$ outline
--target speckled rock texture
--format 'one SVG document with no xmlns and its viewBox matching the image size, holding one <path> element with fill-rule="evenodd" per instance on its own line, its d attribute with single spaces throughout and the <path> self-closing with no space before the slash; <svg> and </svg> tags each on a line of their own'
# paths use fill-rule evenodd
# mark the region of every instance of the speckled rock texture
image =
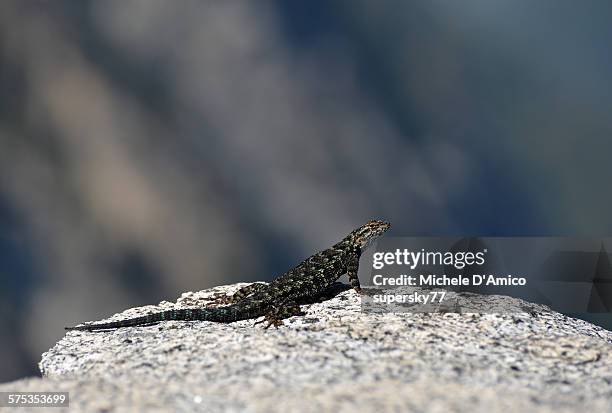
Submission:
<svg viewBox="0 0 612 413">
<path fill-rule="evenodd" d="M 70 411 L 137 411 L 234 412 L 300 411 L 505 412 L 511 411 L 532 412 L 612 412 L 612 332 L 517 299 L 499 296 L 506 308 L 514 307 L 514 311 L 501 314 L 461 314 L 365 313 L 361 311 L 360 298 L 354 291 L 342 289 L 333 299 L 302 307 L 308 315 L 287 319 L 283 328 L 266 330 L 252 320 L 226 324 L 207 322 L 164 322 L 156 325 L 95 332 L 70 332 L 42 357 L 40 364 L 44 379 L 29 379 L 2 385 L 0 391 L 17 390 L 21 391 L 50 390 L 70 392 Z M 193 293 L 186 293 L 174 304 L 163 301 L 160 305 L 130 309 L 112 318 L 131 317 L 162 309 L 207 305 L 212 294 L 220 292 L 232 293 L 244 283 Z"/>
</svg>

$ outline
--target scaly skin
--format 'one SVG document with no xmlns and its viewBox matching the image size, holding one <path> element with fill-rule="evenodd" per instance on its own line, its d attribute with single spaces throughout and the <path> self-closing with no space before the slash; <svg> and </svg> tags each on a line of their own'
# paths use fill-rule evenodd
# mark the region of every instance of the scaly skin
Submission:
<svg viewBox="0 0 612 413">
<path fill-rule="evenodd" d="M 86 324 L 65 328 L 69 330 L 98 330 L 143 325 L 170 320 L 182 320 L 186 321 L 199 320 L 226 323 L 265 316 L 259 323 L 267 321 L 266 329 L 271 325 L 277 326 L 282 325 L 282 319 L 296 315 L 303 315 L 298 304 L 311 300 L 317 299 L 342 275 L 347 274 L 351 285 L 357 292 L 361 292 L 359 281 L 357 275 L 360 255 L 373 241 L 390 227 L 390 223 L 374 220 L 356 229 L 335 245 L 310 257 L 268 284 L 252 284 L 240 290 L 232 296 L 220 298 L 219 302 L 230 305 L 214 308 L 194 308 L 169 310 L 135 318 L 106 323 Z"/>
</svg>

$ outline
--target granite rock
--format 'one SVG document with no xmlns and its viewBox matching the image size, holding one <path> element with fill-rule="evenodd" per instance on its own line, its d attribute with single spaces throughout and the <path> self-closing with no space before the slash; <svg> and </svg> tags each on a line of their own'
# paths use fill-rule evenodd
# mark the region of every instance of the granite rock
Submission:
<svg viewBox="0 0 612 413">
<path fill-rule="evenodd" d="M 369 313 L 361 311 L 360 298 L 354 291 L 340 288 L 332 299 L 302 307 L 308 315 L 287 319 L 284 326 L 267 330 L 249 320 L 228 324 L 205 322 L 165 322 L 155 325 L 94 332 L 71 331 L 43 356 L 40 365 L 43 378 L 29 379 L 0 385 L 0 391 L 70 391 L 70 411 L 196 411 L 217 412 L 240 411 L 330 411 L 483 412 L 530 411 L 535 412 L 612 411 L 612 333 L 589 323 L 562 315 L 542 306 L 503 296 L 463 295 L 464 300 L 480 303 L 487 301 L 500 303 L 505 311 L 497 313 Z M 167 308 L 209 305 L 210 297 L 219 292 L 231 293 L 245 283 L 182 295 L 176 302 L 130 309 L 110 319 L 132 317 Z"/>
</svg>

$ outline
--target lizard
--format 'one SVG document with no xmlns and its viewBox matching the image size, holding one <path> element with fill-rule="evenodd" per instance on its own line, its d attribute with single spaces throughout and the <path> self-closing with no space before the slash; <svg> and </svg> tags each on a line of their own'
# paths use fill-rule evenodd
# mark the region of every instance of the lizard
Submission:
<svg viewBox="0 0 612 413">
<path fill-rule="evenodd" d="M 231 296 L 225 296 L 218 301 L 224 306 L 214 307 L 174 309 L 123 320 L 100 323 L 90 323 L 64 328 L 68 330 L 77 330 L 86 331 L 146 325 L 172 320 L 187 321 L 207 321 L 229 323 L 241 320 L 265 317 L 254 324 L 267 322 L 266 329 L 272 326 L 278 327 L 283 325 L 283 319 L 306 314 L 301 311 L 300 303 L 322 297 L 327 289 L 342 275 L 347 274 L 351 286 L 358 294 L 362 293 L 358 276 L 359 260 L 362 252 L 370 246 L 372 242 L 390 228 L 390 223 L 379 220 L 371 220 L 353 231 L 333 246 L 311 256 L 269 283 L 254 283 L 240 289 Z"/>
</svg>

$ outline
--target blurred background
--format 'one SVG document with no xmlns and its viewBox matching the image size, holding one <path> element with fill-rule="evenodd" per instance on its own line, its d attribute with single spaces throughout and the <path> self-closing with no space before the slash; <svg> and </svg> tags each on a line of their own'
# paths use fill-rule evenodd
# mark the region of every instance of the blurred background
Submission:
<svg viewBox="0 0 612 413">
<path fill-rule="evenodd" d="M 370 218 L 387 219 L 393 223 L 392 235 L 607 235 L 611 234 L 612 66 L 612 3 L 600 1 L 543 0 L 389 1 L 192 1 L 147 0 L 63 1 L 7 0 L 0 2 L 0 336 L 0 382 L 37 374 L 36 361 L 64 334 L 63 326 L 105 317 L 130 307 L 176 299 L 180 293 L 238 281 L 269 280 L 309 255 L 328 246 Z"/>
</svg>

